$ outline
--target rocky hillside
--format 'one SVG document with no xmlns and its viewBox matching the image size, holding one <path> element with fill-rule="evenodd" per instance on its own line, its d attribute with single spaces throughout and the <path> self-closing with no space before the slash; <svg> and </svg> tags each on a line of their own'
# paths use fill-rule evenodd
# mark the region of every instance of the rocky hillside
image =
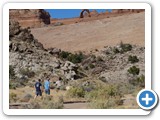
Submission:
<svg viewBox="0 0 160 120">
<path fill-rule="evenodd" d="M 29 27 L 33 28 L 36 27 L 40 27 L 50 24 L 50 17 L 49 13 L 42 9 L 11 9 L 9 12 L 9 18 L 12 19 L 13 19 L 19 22 L 22 27 Z"/>
<path fill-rule="evenodd" d="M 74 64 L 72 62 L 66 61 L 61 60 L 53 55 L 54 51 L 44 49 L 42 44 L 38 42 L 30 32 L 30 30 L 26 28 L 20 28 L 19 23 L 13 20 L 10 20 L 9 27 L 9 33 L 10 38 L 9 41 L 9 49 L 10 53 L 9 55 L 10 75 L 10 80 L 15 79 L 19 80 L 24 79 L 30 80 L 31 79 L 32 81 L 39 78 L 42 79 L 46 78 L 48 76 L 52 78 L 53 76 L 56 77 L 60 76 L 67 80 L 75 79 L 75 77 L 79 75 L 77 71 L 78 67 Z"/>
<path fill-rule="evenodd" d="M 134 66 L 140 69 L 138 75 L 144 75 L 144 13 L 143 11 L 132 14 L 125 14 L 129 13 L 128 10 L 113 10 L 113 14 L 124 14 L 123 16 L 119 16 L 111 18 L 106 18 L 92 21 L 66 25 L 51 26 L 31 29 L 27 28 L 22 28 L 21 25 L 24 26 L 22 21 L 40 21 L 35 23 L 38 25 L 46 24 L 50 24 L 50 17 L 48 13 L 43 10 L 10 10 L 10 21 L 9 25 L 10 41 L 9 47 L 10 55 L 10 65 L 14 70 L 15 76 L 19 78 L 28 77 L 42 78 L 48 76 L 52 77 L 59 76 L 69 80 L 74 79 L 78 79 L 85 76 L 89 77 L 94 75 L 99 79 L 103 79 L 103 81 L 112 82 L 110 83 L 119 82 L 128 82 L 128 80 L 133 78 L 127 71 Z M 125 52 L 121 51 L 121 45 L 127 45 L 129 42 L 132 48 L 132 49 Z M 100 15 L 96 11 L 92 11 L 91 14 L 92 18 Z M 138 62 L 132 63 L 128 59 L 138 60 Z M 33 73 L 36 75 L 25 75 L 29 72 L 29 73 Z M 81 51 L 81 53 L 73 53 L 76 51 Z M 88 16 L 86 12 L 83 16 Z M 15 21 L 15 17 L 19 21 L 17 22 Z M 93 51 L 91 52 L 84 53 L 87 51 Z M 28 16 L 31 16 L 26 19 L 24 19 Z M 121 41 L 123 44 L 119 45 Z"/>
</svg>

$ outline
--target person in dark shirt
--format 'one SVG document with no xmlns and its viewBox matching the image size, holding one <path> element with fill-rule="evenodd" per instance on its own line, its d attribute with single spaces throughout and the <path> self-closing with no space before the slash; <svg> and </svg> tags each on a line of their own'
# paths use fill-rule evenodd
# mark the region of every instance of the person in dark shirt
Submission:
<svg viewBox="0 0 160 120">
<path fill-rule="evenodd" d="M 36 94 L 34 98 L 35 100 L 37 96 L 42 96 L 42 92 L 41 88 L 42 84 L 41 85 L 41 80 L 39 79 L 35 84 L 35 86 L 34 86 L 36 90 Z"/>
</svg>

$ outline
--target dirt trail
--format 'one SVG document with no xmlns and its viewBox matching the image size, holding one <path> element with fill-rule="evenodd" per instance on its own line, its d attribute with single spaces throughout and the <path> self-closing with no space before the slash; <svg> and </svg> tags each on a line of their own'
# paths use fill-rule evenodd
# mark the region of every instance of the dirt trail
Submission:
<svg viewBox="0 0 160 120">
<path fill-rule="evenodd" d="M 31 30 L 31 31 L 35 38 L 39 40 L 44 46 L 45 48 L 54 47 L 59 48 L 63 50 L 74 52 L 75 51 L 89 51 L 97 49 L 101 49 L 105 46 L 112 46 L 120 43 L 121 41 L 125 43 L 135 44 L 137 45 L 144 46 L 145 41 L 145 12 L 140 12 L 142 13 L 128 14 L 116 17 L 108 18 L 86 22 L 77 23 L 73 24 L 58 26 L 51 26 L 40 28 L 36 28 Z"/>
<path fill-rule="evenodd" d="M 88 103 L 67 103 L 69 104 L 64 104 L 64 109 L 90 109 L 88 107 Z"/>
</svg>

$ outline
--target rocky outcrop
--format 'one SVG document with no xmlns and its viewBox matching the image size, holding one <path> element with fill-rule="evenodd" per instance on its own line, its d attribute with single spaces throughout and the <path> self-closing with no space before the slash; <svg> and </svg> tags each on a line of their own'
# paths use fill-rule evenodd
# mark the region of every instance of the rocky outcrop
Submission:
<svg viewBox="0 0 160 120">
<path fill-rule="evenodd" d="M 103 51 L 101 55 L 104 57 L 105 64 L 109 65 L 108 66 L 108 68 L 100 73 L 100 78 L 107 82 L 108 83 L 126 83 L 142 75 L 145 75 L 145 56 L 145 48 L 143 47 L 132 45 L 132 50 L 122 53 L 117 51 L 121 51 L 122 48 L 118 45 L 114 47 L 105 46 L 107 47 L 103 50 Z M 128 68 L 129 70 L 132 66 L 136 66 L 140 71 L 138 75 L 133 75 L 129 73 L 128 72 Z M 133 63 L 129 62 L 129 56 L 136 56 L 138 58 L 138 62 Z"/>
<path fill-rule="evenodd" d="M 74 80 L 76 78 L 77 72 L 78 67 L 76 65 L 69 61 L 66 61 L 63 67 L 62 66 L 63 73 L 65 76 L 67 80 Z"/>
<path fill-rule="evenodd" d="M 135 13 L 133 12 L 138 13 L 144 11 L 144 9 L 113 9 L 111 13 L 111 14 L 114 13 Z"/>
<path fill-rule="evenodd" d="M 89 9 L 83 9 L 80 14 L 80 18 L 84 18 L 84 13 L 87 12 L 88 17 L 91 17 Z"/>
<path fill-rule="evenodd" d="M 29 27 L 33 28 L 35 27 L 39 27 L 50 24 L 50 14 L 44 10 L 42 9 L 11 9 L 9 12 L 9 18 L 12 19 L 13 19 L 19 22 L 20 24 L 20 26 L 25 27 Z"/>
<path fill-rule="evenodd" d="M 96 17 L 100 14 L 95 10 L 91 11 L 90 13 L 86 12 L 84 14 L 84 19 L 86 17 Z M 89 15 L 90 15 L 91 16 L 89 16 Z"/>
<path fill-rule="evenodd" d="M 48 76 L 52 77 L 55 76 L 61 76 L 65 79 L 69 80 L 73 80 L 76 78 L 77 74 L 77 66 L 71 62 L 67 61 L 67 62 L 61 60 L 56 57 L 55 54 L 58 54 L 60 50 L 55 48 L 54 50 L 53 48 L 48 50 L 44 49 L 42 44 L 37 41 L 27 28 L 21 28 L 19 25 L 19 23 L 13 20 L 10 20 L 9 25 L 9 51 L 10 51 L 9 58 L 9 65 L 11 65 L 14 69 L 15 74 L 18 78 L 23 79 L 23 78 L 27 79 L 29 78 L 29 74 L 27 73 L 35 73 L 35 77 L 37 77 L 43 79 Z"/>
<path fill-rule="evenodd" d="M 9 44 L 9 51 L 20 52 L 20 53 L 27 52 L 32 53 L 36 51 L 34 50 L 40 49 L 38 50 L 42 50 L 44 49 L 42 44 L 37 41 L 39 40 L 34 39 L 34 36 L 33 36 L 28 28 L 22 28 L 20 27 L 18 22 L 14 20 L 10 20 L 9 25 L 9 37 L 10 35 L 9 39 L 10 43 Z"/>
</svg>

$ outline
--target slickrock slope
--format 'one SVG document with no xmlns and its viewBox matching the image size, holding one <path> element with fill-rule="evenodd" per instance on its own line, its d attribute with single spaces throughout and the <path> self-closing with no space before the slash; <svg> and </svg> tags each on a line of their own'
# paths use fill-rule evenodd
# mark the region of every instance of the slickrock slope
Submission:
<svg viewBox="0 0 160 120">
<path fill-rule="evenodd" d="M 128 43 L 136 45 L 144 46 L 145 40 L 145 13 L 143 12 L 139 12 L 141 13 L 125 14 L 121 16 L 106 18 L 98 20 L 95 20 L 87 22 L 82 22 L 73 24 L 56 26 L 50 26 L 43 28 L 36 28 L 31 30 L 31 31 L 35 38 L 39 40 L 44 46 L 45 48 L 56 47 L 57 47 L 63 50 L 68 51 L 74 52 L 75 51 L 89 51 L 97 49 L 101 49 L 105 46 L 112 46 L 118 44 L 122 41 L 124 43 Z"/>
</svg>

